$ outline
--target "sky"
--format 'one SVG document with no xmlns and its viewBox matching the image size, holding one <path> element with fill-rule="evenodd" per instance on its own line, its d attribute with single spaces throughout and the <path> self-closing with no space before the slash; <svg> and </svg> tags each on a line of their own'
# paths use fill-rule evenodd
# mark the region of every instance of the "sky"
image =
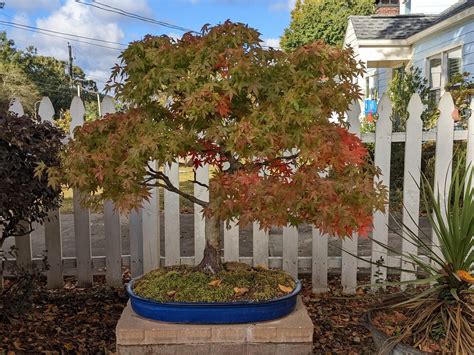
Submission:
<svg viewBox="0 0 474 355">
<path fill-rule="evenodd" d="M 99 43 L 109 48 L 96 46 L 71 40 L 74 63 L 84 69 L 88 77 L 96 81 L 101 89 L 109 76 L 110 68 L 118 61 L 117 56 L 128 42 L 141 39 L 145 34 L 164 34 L 176 37 L 180 36 L 185 32 L 145 22 L 79 3 L 75 0 L 4 0 L 4 8 L 0 10 L 0 21 L 13 23 L 105 40 L 113 43 Z M 289 24 L 291 11 L 296 0 L 88 0 L 79 1 L 97 5 L 103 4 L 119 8 L 125 11 L 193 30 L 198 30 L 205 24 L 217 24 L 229 19 L 235 22 L 243 22 L 260 31 L 264 44 L 276 47 L 284 30 Z M 9 38 L 14 40 L 17 47 L 22 48 L 32 45 L 37 48 L 39 54 L 52 56 L 66 61 L 68 57 L 67 40 L 10 27 L 0 22 L 0 31 L 6 31 Z"/>
</svg>

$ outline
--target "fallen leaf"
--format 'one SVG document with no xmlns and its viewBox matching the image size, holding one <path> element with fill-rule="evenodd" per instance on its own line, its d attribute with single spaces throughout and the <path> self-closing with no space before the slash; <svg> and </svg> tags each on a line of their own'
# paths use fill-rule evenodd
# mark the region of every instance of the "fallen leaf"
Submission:
<svg viewBox="0 0 474 355">
<path fill-rule="evenodd" d="M 289 293 L 294 290 L 293 289 L 292 287 L 289 287 L 279 284 L 278 285 L 279 288 L 282 292 Z"/>
<path fill-rule="evenodd" d="M 176 291 L 174 290 L 170 291 L 168 291 L 167 294 L 169 297 L 173 297 L 176 293 Z"/>
<path fill-rule="evenodd" d="M 242 288 L 236 287 L 232 290 L 234 290 L 236 296 L 241 296 L 248 292 L 249 290 L 249 289 L 244 287 Z"/>
<path fill-rule="evenodd" d="M 73 345 L 70 343 L 65 343 L 64 346 L 65 349 L 69 351 L 75 350 L 74 349 L 74 345 Z"/>
<path fill-rule="evenodd" d="M 256 265 L 255 265 L 254 269 L 259 270 L 268 270 L 268 266 L 264 264 L 258 264 Z"/>
<path fill-rule="evenodd" d="M 220 284 L 221 286 L 222 280 L 218 279 L 217 279 L 215 280 L 214 280 L 208 283 L 209 286 L 218 287 Z"/>
</svg>

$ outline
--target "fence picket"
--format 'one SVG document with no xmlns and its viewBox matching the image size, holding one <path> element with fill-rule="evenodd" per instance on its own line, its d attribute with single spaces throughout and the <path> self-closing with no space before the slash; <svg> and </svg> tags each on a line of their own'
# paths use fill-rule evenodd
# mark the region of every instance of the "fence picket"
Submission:
<svg viewBox="0 0 474 355">
<path fill-rule="evenodd" d="M 18 115 L 19 116 L 23 116 L 24 114 L 24 110 L 23 106 L 18 98 L 14 97 L 10 102 L 9 107 L 9 111 Z"/>
<path fill-rule="evenodd" d="M 73 190 L 74 229 L 76 249 L 78 280 L 78 287 L 87 287 L 91 286 L 93 281 L 92 270 L 91 245 L 90 222 L 90 211 L 81 206 L 81 196 L 79 191 Z M 70 109 L 71 117 L 70 134 L 73 138 L 75 127 L 83 125 L 85 110 L 82 100 L 77 96 L 75 96 L 72 101 Z"/>
<path fill-rule="evenodd" d="M 387 94 L 384 94 L 379 105 L 379 116 L 377 121 L 376 130 L 375 159 L 375 165 L 379 167 L 381 171 L 381 176 L 375 178 L 374 183 L 382 182 L 385 186 L 390 187 L 390 172 L 392 122 L 390 118 L 392 110 L 392 106 Z M 379 211 L 374 213 L 374 222 L 373 239 L 386 245 L 388 241 L 389 206 L 387 202 L 385 214 Z M 382 263 L 386 266 L 387 258 L 387 250 L 376 243 L 372 241 L 372 262 L 377 263 Z M 386 279 L 386 268 L 376 265 L 372 265 L 371 276 L 371 284 Z"/>
<path fill-rule="evenodd" d="M 470 107 L 471 114 L 468 121 L 468 130 L 467 145 L 466 162 L 466 166 L 470 166 L 471 170 L 474 169 L 474 114 L 474 96 L 471 100 Z M 469 178 L 469 176 L 466 177 Z"/>
<path fill-rule="evenodd" d="M 342 260 L 341 275 L 341 284 L 343 288 L 343 293 L 347 294 L 351 294 L 355 293 L 357 284 L 357 258 L 352 255 L 357 255 L 358 249 L 358 233 L 353 233 L 351 238 L 344 238 L 342 242 L 342 252 L 341 256 Z M 348 115 L 348 121 L 350 125 L 349 131 L 360 138 L 360 121 L 359 117 L 361 111 L 359 102 L 354 102 L 351 106 Z"/>
<path fill-rule="evenodd" d="M 328 291 L 328 236 L 320 233 L 319 229 L 313 227 L 312 230 L 312 291 L 315 293 L 324 293 Z"/>
<path fill-rule="evenodd" d="M 135 210 L 130 213 L 130 219 L 129 223 L 130 233 L 130 271 L 133 277 L 139 276 L 143 274 L 143 239 L 142 216 L 142 210 L 136 211 Z"/>
<path fill-rule="evenodd" d="M 121 258 L 122 252 L 120 214 L 116 210 L 112 201 L 105 201 L 104 206 L 104 224 L 106 248 L 106 281 L 109 286 L 118 287 L 122 284 L 122 267 Z M 101 106 L 101 112 L 103 116 L 115 112 L 115 108 L 113 100 L 110 96 L 105 96 L 100 104 Z"/>
<path fill-rule="evenodd" d="M 44 224 L 45 243 L 47 259 L 48 259 L 49 268 L 47 272 L 47 287 L 51 289 L 56 288 L 63 288 L 63 274 L 62 251 L 61 225 L 60 220 L 60 214 L 59 210 L 49 212 L 47 219 Z M 42 121 L 53 122 L 54 113 L 55 113 L 51 100 L 47 97 L 43 97 L 38 108 L 38 114 Z"/>
<path fill-rule="evenodd" d="M 283 270 L 284 270 L 297 279 L 298 273 L 298 230 L 296 227 L 292 227 L 288 226 L 283 228 Z"/>
<path fill-rule="evenodd" d="M 195 253 L 195 263 L 196 265 L 200 263 L 202 259 L 205 246 L 205 221 L 201 206 L 197 204 L 194 204 L 194 231 Z M 195 176 L 197 182 L 198 180 L 201 184 L 208 185 L 209 183 L 209 165 L 205 163 L 205 165 L 196 169 L 196 174 Z M 200 200 L 209 201 L 209 192 L 207 187 L 194 183 L 194 196 Z"/>
<path fill-rule="evenodd" d="M 239 262 L 239 226 L 236 221 L 232 221 L 228 223 L 230 224 L 228 229 L 226 225 L 224 225 L 224 261 L 229 262 Z"/>
<path fill-rule="evenodd" d="M 161 254 L 160 239 L 160 220 L 159 197 L 159 190 L 156 186 L 150 189 L 151 194 L 149 200 L 144 202 L 141 212 L 143 247 L 143 272 L 145 273 L 160 267 Z M 152 167 L 157 170 L 156 162 L 151 162 Z M 134 231 L 137 233 L 138 237 L 140 233 L 139 231 Z"/>
<path fill-rule="evenodd" d="M 452 168 L 454 125 L 452 114 L 455 107 L 450 93 L 446 91 L 441 98 L 438 106 L 440 113 L 437 125 L 437 141 L 435 155 L 434 190 L 435 196 L 439 196 L 439 203 L 441 210 L 441 215 L 446 217 L 446 202 L 449 191 L 449 186 L 451 182 Z M 432 231 L 432 251 L 442 258 L 441 252 L 439 249 L 439 241 L 437 235 Z M 443 144 L 438 143 L 443 142 Z"/>
<path fill-rule="evenodd" d="M 165 189 L 164 194 L 164 214 L 165 246 L 165 265 L 175 265 L 180 264 L 180 214 L 179 195 L 176 194 Z M 165 173 L 175 187 L 179 189 L 179 164 L 175 162 L 170 165 L 165 165 Z"/>
<path fill-rule="evenodd" d="M 260 226 L 258 222 L 254 222 L 253 225 L 253 265 L 261 265 L 268 266 L 268 258 L 269 232 L 264 230 L 260 229 Z"/>
<path fill-rule="evenodd" d="M 422 136 L 423 124 L 421 117 L 424 108 L 420 96 L 414 93 L 409 102 L 408 107 L 409 117 L 406 124 L 406 134 L 404 166 L 403 203 L 404 208 L 403 213 L 403 234 L 407 239 L 409 230 L 418 235 L 418 229 L 417 225 L 419 214 L 420 192 L 418 187 L 420 183 L 422 151 Z M 402 241 L 402 252 L 406 255 L 411 254 L 416 255 L 418 252 L 416 245 L 404 239 Z M 402 258 L 402 268 L 415 271 L 415 265 L 405 258 Z M 415 273 L 401 272 L 401 281 L 406 281 L 416 279 Z"/>
<path fill-rule="evenodd" d="M 60 214 L 59 209 L 49 212 L 48 219 L 45 223 L 44 229 L 45 237 L 45 244 L 49 268 L 47 272 L 47 286 L 49 289 L 62 288 L 64 283 L 63 280 L 62 246 Z"/>
</svg>

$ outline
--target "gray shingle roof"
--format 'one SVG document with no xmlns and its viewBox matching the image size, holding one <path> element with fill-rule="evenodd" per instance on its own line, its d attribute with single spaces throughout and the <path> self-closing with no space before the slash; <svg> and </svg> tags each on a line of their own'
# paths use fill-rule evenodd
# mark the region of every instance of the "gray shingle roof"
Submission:
<svg viewBox="0 0 474 355">
<path fill-rule="evenodd" d="M 369 16 L 349 16 L 351 21 L 356 35 L 359 40 L 384 39 L 405 39 L 433 25 L 449 18 L 457 14 L 470 7 L 474 6 L 474 0 L 461 0 L 438 15 L 408 15 L 386 16 L 375 15 Z"/>
</svg>

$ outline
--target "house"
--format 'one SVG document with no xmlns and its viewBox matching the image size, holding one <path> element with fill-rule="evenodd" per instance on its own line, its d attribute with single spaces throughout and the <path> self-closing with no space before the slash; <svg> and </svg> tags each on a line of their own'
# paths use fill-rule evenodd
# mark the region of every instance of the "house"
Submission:
<svg viewBox="0 0 474 355">
<path fill-rule="evenodd" d="M 367 74 L 357 79 L 366 99 L 378 100 L 387 89 L 394 72 L 403 66 L 412 67 L 418 67 L 429 83 L 432 93 L 432 97 L 439 98 L 443 92 L 446 85 L 455 74 L 465 72 L 474 73 L 474 0 L 378 0 L 376 15 L 369 16 L 350 16 L 343 45 L 352 47 L 357 58 L 366 65 Z"/>
</svg>

